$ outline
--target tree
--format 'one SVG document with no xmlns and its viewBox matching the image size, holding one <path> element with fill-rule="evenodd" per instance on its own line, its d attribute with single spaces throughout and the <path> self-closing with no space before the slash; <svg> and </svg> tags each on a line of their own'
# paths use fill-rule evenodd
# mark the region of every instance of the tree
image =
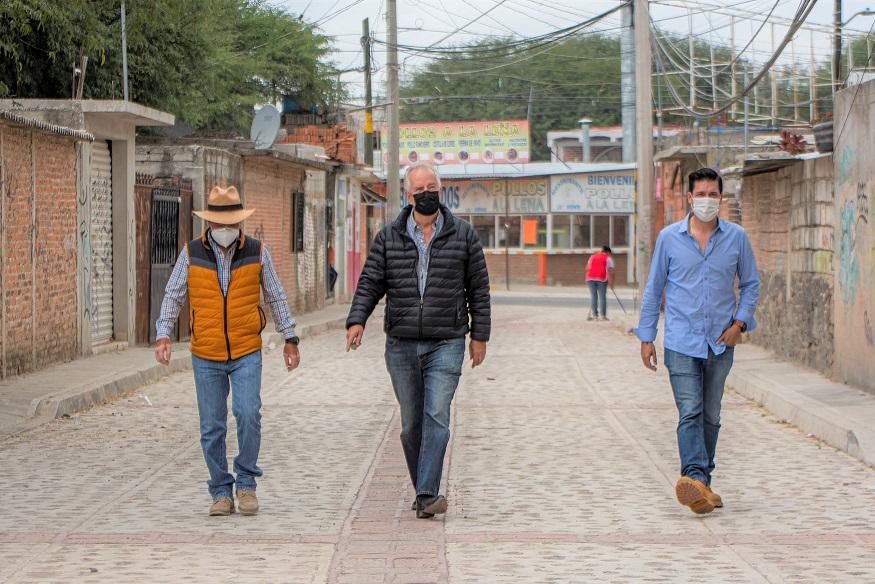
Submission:
<svg viewBox="0 0 875 584">
<path fill-rule="evenodd" d="M 612 125 L 620 122 L 620 83 L 619 38 L 595 34 L 576 37 L 550 47 L 531 47 L 520 50 L 505 47 L 513 40 L 505 38 L 491 38 L 447 56 L 432 60 L 405 79 L 401 90 L 402 98 L 407 98 L 401 110 L 402 122 L 446 121 L 470 121 L 494 119 L 526 119 L 531 101 L 530 129 L 534 159 L 549 159 L 546 135 L 549 130 L 577 128 L 579 118 L 588 117 L 597 125 Z"/>
<path fill-rule="evenodd" d="M 336 73 L 326 60 L 329 50 L 328 39 L 292 15 L 268 4 L 266 0 L 126 0 L 130 99 L 172 113 L 196 129 L 242 132 L 253 116 L 251 106 L 286 94 L 323 107 L 335 100 L 337 89 L 332 80 Z M 85 83 L 84 98 L 109 99 L 122 96 L 122 62 L 119 0 L 6 0 L 0 7 L 0 96 L 66 98 L 71 96 L 72 70 L 82 53 L 89 57 Z"/>
</svg>

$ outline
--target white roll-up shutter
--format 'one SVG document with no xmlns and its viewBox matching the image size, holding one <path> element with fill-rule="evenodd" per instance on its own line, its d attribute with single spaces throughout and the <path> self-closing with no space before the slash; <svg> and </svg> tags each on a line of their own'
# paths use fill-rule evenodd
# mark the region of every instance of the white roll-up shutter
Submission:
<svg viewBox="0 0 875 584">
<path fill-rule="evenodd" d="M 91 301 L 92 339 L 93 345 L 110 341 L 113 336 L 113 289 L 112 206 L 112 174 L 111 155 L 108 142 L 102 141 L 95 141 L 92 146 L 91 165 L 91 234 L 92 256 L 92 297 Z"/>
</svg>

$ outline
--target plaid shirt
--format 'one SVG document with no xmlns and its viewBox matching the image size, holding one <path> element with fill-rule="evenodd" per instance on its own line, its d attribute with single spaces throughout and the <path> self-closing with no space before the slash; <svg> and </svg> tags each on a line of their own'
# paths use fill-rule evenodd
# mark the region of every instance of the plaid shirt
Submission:
<svg viewBox="0 0 875 584">
<path fill-rule="evenodd" d="M 261 270 L 261 281 L 265 301 L 270 307 L 277 331 L 287 339 L 295 336 L 296 323 L 289 307 L 287 297 L 274 267 L 267 245 L 262 245 Z M 165 295 L 162 303 L 160 315 L 156 323 L 157 339 L 169 338 L 175 322 L 185 302 L 188 293 L 187 282 L 189 267 L 188 247 L 186 245 L 181 252 L 165 289 Z M 226 295 L 231 277 L 231 263 L 233 247 L 226 250 L 213 241 L 212 237 L 207 237 L 217 261 L 219 282 L 223 293 Z"/>
<path fill-rule="evenodd" d="M 418 278 L 418 286 L 421 298 L 423 297 L 427 280 L 430 257 L 429 252 L 430 244 L 440 232 L 443 226 L 444 220 L 443 215 L 440 211 L 436 220 L 433 226 L 433 233 L 430 241 L 426 244 L 424 231 L 415 220 L 413 212 L 411 212 L 407 222 L 407 233 L 416 244 L 418 251 L 418 260 L 417 264 Z"/>
</svg>

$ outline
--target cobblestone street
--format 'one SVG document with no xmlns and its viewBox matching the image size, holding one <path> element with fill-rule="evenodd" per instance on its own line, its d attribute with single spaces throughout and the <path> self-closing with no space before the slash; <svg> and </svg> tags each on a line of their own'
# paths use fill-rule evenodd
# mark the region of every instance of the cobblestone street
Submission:
<svg viewBox="0 0 875 584">
<path fill-rule="evenodd" d="M 346 354 L 340 330 L 302 342 L 303 368 L 288 375 L 276 350 L 264 357 L 261 507 L 258 517 L 208 518 L 207 473 L 198 441 L 197 413 L 191 372 L 178 373 L 111 403 L 0 441 L 4 472 L 0 479 L 6 501 L 0 528 L 0 582 L 178 582 L 399 583 L 684 582 L 791 583 L 875 582 L 875 470 L 804 434 L 730 391 L 726 396 L 714 484 L 726 507 L 699 518 L 673 499 L 678 470 L 675 436 L 676 412 L 664 367 L 655 375 L 641 367 L 638 341 L 607 322 L 587 323 L 585 307 L 497 304 L 487 362 L 479 369 L 466 368 L 456 397 L 452 441 L 444 477 L 451 509 L 443 520 L 417 520 L 409 507 L 413 497 L 398 438 L 400 423 L 385 367 L 380 322 L 372 321 L 360 350 Z M 229 433 L 229 455 L 236 454 L 233 421 Z"/>
</svg>

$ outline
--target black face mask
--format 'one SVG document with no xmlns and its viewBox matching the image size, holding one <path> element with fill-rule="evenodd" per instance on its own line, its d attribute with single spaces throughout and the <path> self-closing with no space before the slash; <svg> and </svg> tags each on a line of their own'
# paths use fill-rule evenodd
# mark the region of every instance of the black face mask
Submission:
<svg viewBox="0 0 875 584">
<path fill-rule="evenodd" d="M 438 191 L 425 191 L 420 193 L 414 194 L 415 210 L 419 214 L 427 216 L 434 215 L 439 209 L 440 200 Z"/>
</svg>

